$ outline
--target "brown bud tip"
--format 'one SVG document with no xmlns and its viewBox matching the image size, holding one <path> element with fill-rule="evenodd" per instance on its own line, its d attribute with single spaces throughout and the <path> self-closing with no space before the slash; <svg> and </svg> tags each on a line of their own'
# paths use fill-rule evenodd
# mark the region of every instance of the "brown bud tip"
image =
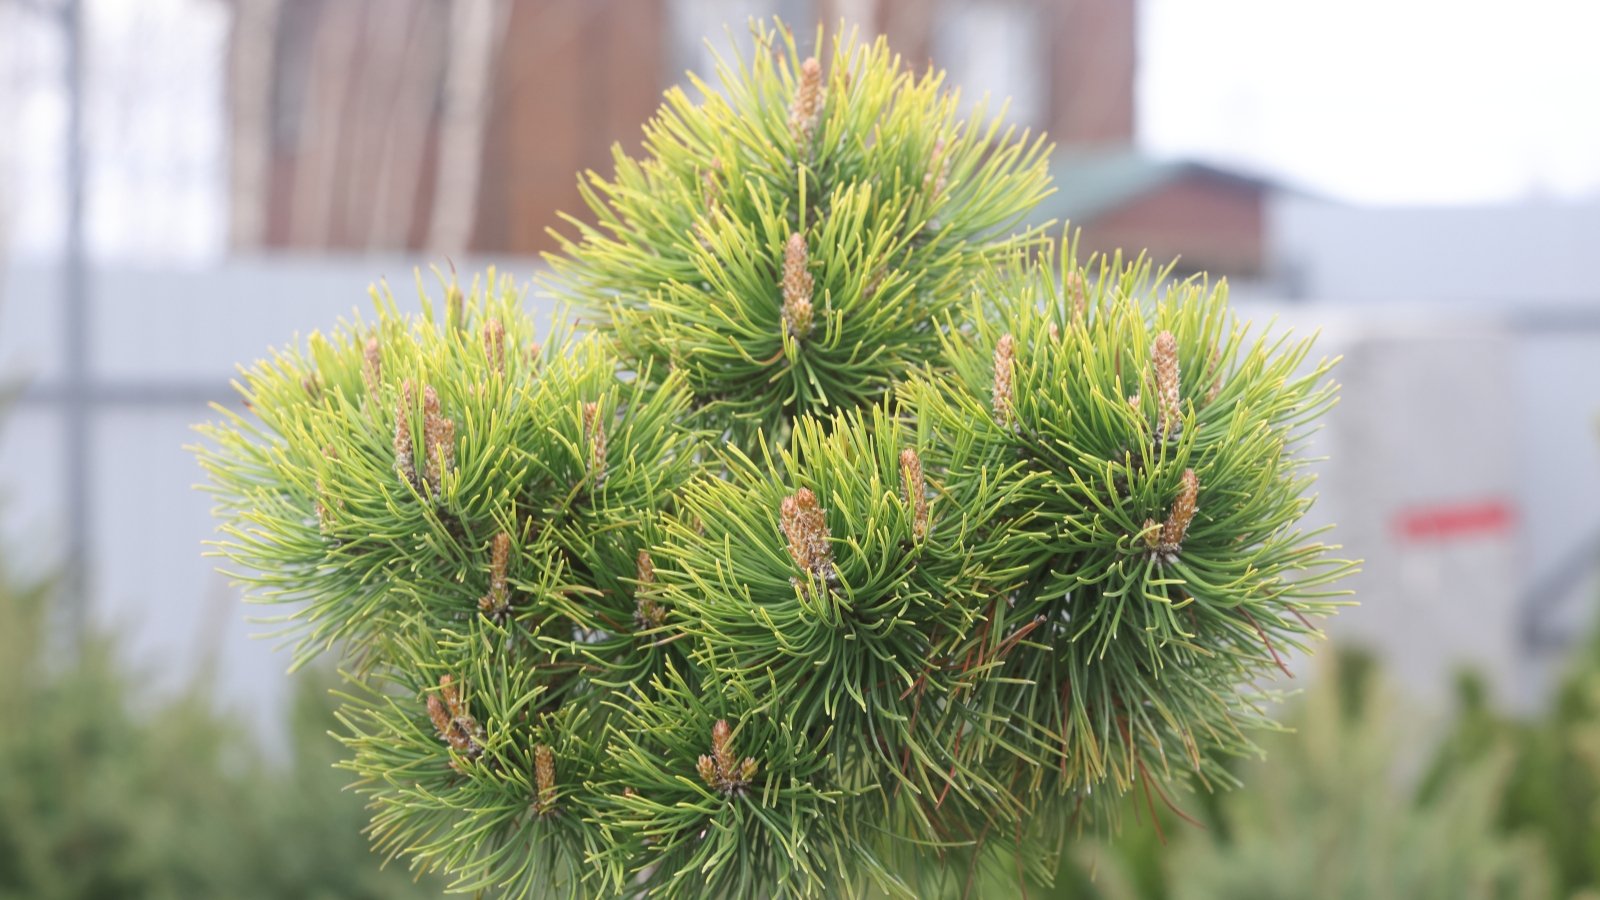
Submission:
<svg viewBox="0 0 1600 900">
<path fill-rule="evenodd" d="M 1162 543 L 1169 552 L 1174 552 L 1181 547 L 1197 509 L 1198 479 L 1193 469 L 1186 469 L 1182 476 L 1179 493 L 1162 530 Z"/>
<path fill-rule="evenodd" d="M 780 508 L 780 524 L 788 542 L 789 553 L 798 566 L 816 577 L 825 578 L 832 574 L 832 559 L 831 536 L 827 527 L 825 512 L 819 505 L 816 496 L 810 489 L 802 488 L 782 501 Z"/>
<path fill-rule="evenodd" d="M 790 113 L 791 134 L 796 145 L 803 150 L 808 149 L 814 132 L 819 122 L 823 99 L 821 63 L 814 57 L 809 57 L 801 64 L 798 82 Z"/>
<path fill-rule="evenodd" d="M 1004 426 L 1011 425 L 1014 417 L 1013 374 L 1015 348 L 1013 336 L 1007 333 L 998 340 L 994 355 L 994 375 L 992 395 L 992 406 L 997 422 Z"/>
<path fill-rule="evenodd" d="M 647 550 L 640 550 L 637 555 L 636 562 L 637 578 L 641 585 L 653 584 L 655 580 L 655 572 L 652 558 Z"/>
<path fill-rule="evenodd" d="M 707 755 L 702 755 L 698 757 L 696 769 L 698 773 L 707 786 L 717 790 L 721 790 L 722 782 L 716 764 L 712 757 Z"/>
<path fill-rule="evenodd" d="M 443 738 L 448 735 L 451 727 L 452 718 L 445 703 L 441 699 L 439 694 L 428 694 L 426 701 L 426 706 L 428 714 L 439 736 Z"/>
<path fill-rule="evenodd" d="M 413 437 L 410 422 L 410 416 L 413 404 L 413 387 L 410 379 L 402 382 L 396 404 L 395 425 L 393 444 L 396 471 L 400 474 L 403 482 L 414 488 L 419 486 L 413 456 Z"/>
<path fill-rule="evenodd" d="M 440 694 L 452 716 L 459 714 L 459 697 L 452 676 L 446 674 L 439 677 Z"/>
<path fill-rule="evenodd" d="M 428 702 L 429 713 L 441 736 L 453 749 L 471 758 L 477 758 L 483 751 L 482 741 L 483 729 L 468 712 L 460 697 L 453 679 L 448 675 L 441 675 L 439 681 L 440 689 L 437 695 L 431 695 Z M 444 716 L 437 715 L 442 711 Z"/>
<path fill-rule="evenodd" d="M 430 384 L 424 387 L 424 426 L 425 448 L 427 452 L 426 465 L 426 479 L 433 493 L 437 495 L 441 491 L 443 475 L 453 468 L 455 456 L 455 422 L 442 415 L 438 394 Z"/>
<path fill-rule="evenodd" d="M 731 742 L 732 730 L 726 720 L 718 720 L 712 728 L 712 754 L 700 756 L 697 761 L 697 771 L 704 782 L 710 787 L 725 794 L 742 794 L 757 771 L 758 765 L 755 759 L 748 757 L 739 762 Z"/>
<path fill-rule="evenodd" d="M 510 553 L 510 535 L 505 532 L 498 532 L 492 541 L 491 554 L 491 588 L 505 591 L 508 565 Z"/>
<path fill-rule="evenodd" d="M 1152 349 L 1152 357 L 1159 403 L 1159 431 L 1163 438 L 1174 436 L 1181 423 L 1180 388 L 1180 378 L 1176 339 L 1170 331 L 1163 331 L 1157 336 Z"/>
<path fill-rule="evenodd" d="M 735 760 L 731 744 L 732 729 L 726 720 L 718 720 L 714 725 L 712 731 L 712 751 L 719 768 L 724 772 L 733 772 Z"/>
<path fill-rule="evenodd" d="M 797 340 L 803 339 L 811 333 L 813 326 L 814 310 L 812 302 L 814 281 L 808 270 L 808 249 L 803 235 L 797 232 L 790 236 L 785 248 L 781 285 L 783 300 L 783 317 L 787 332 Z"/>
<path fill-rule="evenodd" d="M 912 515 L 913 538 L 919 542 L 926 536 L 928 525 L 928 504 L 922 462 L 914 449 L 906 448 L 900 453 L 900 464 L 903 484 L 908 507 Z"/>
<path fill-rule="evenodd" d="M 479 608 L 485 615 L 498 622 L 503 621 L 509 613 L 509 591 L 507 577 L 510 554 L 510 535 L 504 532 L 495 534 L 491 544 L 490 583 L 489 590 L 479 601 Z"/>
<path fill-rule="evenodd" d="M 635 623 L 640 629 L 649 629 L 658 627 L 665 621 L 666 611 L 655 599 L 653 587 L 656 580 L 655 571 L 652 558 L 647 550 L 640 550 L 636 558 L 636 572 L 638 584 L 635 593 L 636 600 Z"/>
<path fill-rule="evenodd" d="M 1082 321 L 1087 315 L 1087 300 L 1085 283 L 1081 275 L 1076 271 L 1068 273 L 1065 279 L 1065 286 L 1071 300 L 1073 313 L 1075 321 Z"/>
<path fill-rule="evenodd" d="M 548 813 L 553 809 L 556 798 L 554 756 L 550 748 L 544 744 L 535 744 L 534 752 L 535 758 L 535 778 L 537 790 L 536 810 L 542 815 Z"/>
<path fill-rule="evenodd" d="M 596 490 L 604 484 L 607 473 L 607 433 L 600 415 L 600 408 L 598 402 L 588 402 L 583 405 L 583 428 L 588 444 L 588 468 Z"/>
</svg>

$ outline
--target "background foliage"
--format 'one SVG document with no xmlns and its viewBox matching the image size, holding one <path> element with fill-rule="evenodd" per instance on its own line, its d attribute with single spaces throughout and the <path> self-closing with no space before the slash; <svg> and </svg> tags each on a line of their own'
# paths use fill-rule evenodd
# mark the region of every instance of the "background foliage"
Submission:
<svg viewBox="0 0 1600 900">
<path fill-rule="evenodd" d="M 1348 649 L 1325 661 L 1307 695 L 1294 701 L 1283 718 L 1294 730 L 1263 738 L 1264 758 L 1236 766 L 1242 789 L 1194 798 L 1184 807 L 1193 824 L 1162 808 L 1152 820 L 1133 797 L 1121 834 L 1074 848 L 1052 885 L 1035 884 L 1030 896 L 1108 900 L 1235 897 L 1271 899 L 1372 897 L 1591 898 L 1600 895 L 1594 843 L 1600 823 L 1600 704 L 1600 645 L 1592 641 L 1575 653 L 1550 707 L 1518 717 L 1492 711 L 1479 678 L 1463 675 L 1458 709 L 1431 721 L 1409 706 L 1367 656 Z M 995 878 L 979 894 L 1002 896 L 1009 882 Z"/>
<path fill-rule="evenodd" d="M 50 622 L 53 593 L 47 586 L 0 585 L 0 714 L 7 723 L 0 738 L 0 897 L 28 900 L 109 900 L 113 898 L 302 898 L 352 900 L 438 896 L 443 886 L 430 878 L 417 883 L 403 867 L 383 867 L 360 832 L 367 818 L 359 799 L 343 790 L 348 779 L 332 767 L 340 753 L 326 731 L 334 724 L 326 677 L 312 670 L 300 675 L 290 716 L 288 756 L 268 759 L 246 728 L 214 710 L 213 700 L 199 682 L 172 694 L 142 689 L 148 679 L 122 663 L 114 633 L 96 633 L 78 649 L 57 646 Z"/>
</svg>

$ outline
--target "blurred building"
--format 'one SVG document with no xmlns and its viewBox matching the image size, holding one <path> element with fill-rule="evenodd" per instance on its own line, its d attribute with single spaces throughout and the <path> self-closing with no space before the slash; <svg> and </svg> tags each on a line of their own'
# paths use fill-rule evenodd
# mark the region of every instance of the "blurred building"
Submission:
<svg viewBox="0 0 1600 900">
<path fill-rule="evenodd" d="M 614 143 L 633 151 L 662 91 L 689 68 L 709 76 L 712 61 L 702 42 L 751 17 L 779 15 L 791 23 L 848 21 L 883 34 L 913 69 L 936 60 L 965 91 L 1010 99 L 1010 119 L 1074 148 L 1127 148 L 1133 142 L 1136 4 L 1130 0 L 1065 0 L 736 2 L 673 0 L 232 0 L 227 99 L 231 241 L 234 250 L 417 250 L 530 254 L 552 246 L 546 230 L 582 208 L 575 172 L 608 171 Z M 802 48 L 812 41 L 809 29 L 801 29 Z"/>
<path fill-rule="evenodd" d="M 1128 145 L 1099 149 L 1059 148 L 1051 169 L 1057 193 L 1043 203 L 1034 218 L 1068 222 L 1081 232 L 1080 253 L 1146 252 L 1156 261 L 1178 260 L 1177 273 L 1188 274 L 1202 272 L 1234 279 L 1258 280 L 1269 276 L 1269 208 L 1282 189 L 1261 177 L 1198 162 L 1157 160 Z"/>
<path fill-rule="evenodd" d="M 454 253 L 473 248 L 526 253 L 547 247 L 544 229 L 556 223 L 555 211 L 580 207 L 575 173 L 604 164 L 615 140 L 636 141 L 640 125 L 654 109 L 667 77 L 666 3 L 653 0 L 234 0 L 229 79 L 230 206 L 234 249 L 377 250 L 431 248 Z"/>
</svg>

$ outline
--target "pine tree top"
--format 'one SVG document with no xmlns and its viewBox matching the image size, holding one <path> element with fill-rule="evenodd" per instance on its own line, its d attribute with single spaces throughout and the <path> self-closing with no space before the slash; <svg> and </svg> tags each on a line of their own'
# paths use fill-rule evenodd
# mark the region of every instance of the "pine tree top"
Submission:
<svg viewBox="0 0 1600 900">
<path fill-rule="evenodd" d="M 595 224 L 568 217 L 573 234 L 557 234 L 562 252 L 551 257 L 554 290 L 587 309 L 629 362 L 682 372 L 709 427 L 749 450 L 756 431 L 780 442 L 794 416 L 870 405 L 910 371 L 938 359 L 938 332 L 985 264 L 1039 241 L 1040 233 L 1018 225 L 1049 191 L 1046 142 L 1005 125 L 980 102 L 967 112 L 936 69 L 918 75 L 880 39 L 868 43 L 849 33 L 833 37 L 823 59 L 802 56 L 788 28 L 755 25 L 750 54 L 716 58 L 716 87 L 691 75 L 689 92 L 675 87 L 647 126 L 640 160 L 616 150 L 611 178 L 588 172 L 579 183 Z"/>
<path fill-rule="evenodd" d="M 599 225 L 581 226 L 555 261 L 556 287 L 600 316 L 595 334 L 534 328 L 513 285 L 493 275 L 406 317 L 380 292 L 374 321 L 355 320 L 246 370 L 240 386 L 249 410 L 206 427 L 200 453 L 225 524 L 217 547 L 260 600 L 284 603 L 299 657 L 337 651 L 353 679 L 343 714 L 349 768 L 371 801 L 377 848 L 455 877 L 457 889 L 511 896 L 735 896 L 940 895 L 961 881 L 960 867 L 1000 847 L 1039 867 L 1076 830 L 1107 822 L 1118 795 L 1173 802 L 1173 788 L 1228 784 L 1223 759 L 1252 751 L 1249 732 L 1266 723 L 1254 684 L 1310 642 L 1351 566 L 1298 524 L 1312 501 L 1302 440 L 1335 399 L 1327 361 L 1311 362 L 1309 342 L 1251 329 L 1227 312 L 1226 285 L 1173 281 L 1143 260 L 1087 259 L 1012 227 L 1044 190 L 1042 143 L 1013 141 L 980 115 L 962 122 L 938 75 L 911 76 L 881 43 L 836 40 L 827 62 L 801 59 L 788 32 L 757 27 L 754 57 L 721 64 L 722 90 L 695 104 L 676 91 L 647 129 L 646 158 L 585 182 Z"/>
</svg>

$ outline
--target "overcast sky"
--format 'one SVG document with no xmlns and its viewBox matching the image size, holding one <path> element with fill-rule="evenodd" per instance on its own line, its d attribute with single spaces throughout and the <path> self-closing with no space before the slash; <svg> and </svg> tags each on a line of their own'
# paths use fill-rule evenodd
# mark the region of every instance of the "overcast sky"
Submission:
<svg viewBox="0 0 1600 900">
<path fill-rule="evenodd" d="M 1155 153 L 1200 156 L 1253 166 L 1341 199 L 1386 204 L 1473 203 L 1600 195 L 1600 1 L 1578 0 L 1143 0 L 1139 127 L 1143 143 Z"/>
<path fill-rule="evenodd" d="M 1470 204 L 1600 198 L 1600 0 L 1142 0 L 1139 142 L 1155 155 L 1199 158 L 1250 168 L 1331 198 L 1370 204 Z M 90 245 L 101 255 L 158 261 L 209 259 L 225 247 L 225 172 L 221 85 L 227 6 L 208 0 L 91 0 L 90 54 L 98 68 L 90 101 L 91 139 L 97 146 Z M 53 78 L 59 62 L 42 24 L 0 0 L 0 109 L 10 137 L 0 140 L 0 235 L 20 256 L 48 253 L 60 244 L 60 131 L 65 109 Z M 713 6 L 741 19 L 738 0 L 712 0 Z"/>
</svg>

